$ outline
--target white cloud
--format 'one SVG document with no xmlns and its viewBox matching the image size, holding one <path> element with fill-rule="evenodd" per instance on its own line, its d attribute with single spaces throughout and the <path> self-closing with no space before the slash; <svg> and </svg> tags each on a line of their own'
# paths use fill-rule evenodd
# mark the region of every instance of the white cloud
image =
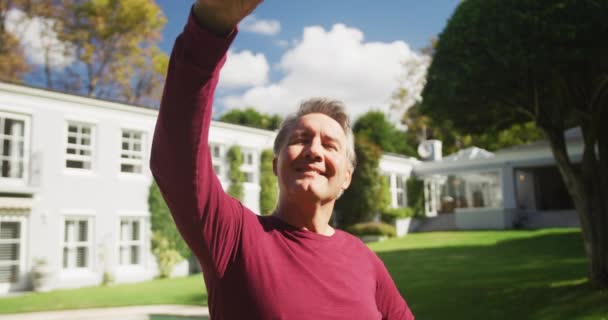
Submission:
<svg viewBox="0 0 608 320">
<path fill-rule="evenodd" d="M 231 50 L 228 53 L 226 63 L 221 72 L 219 86 L 226 88 L 233 88 L 259 86 L 266 84 L 268 80 L 269 65 L 263 53 L 259 53 L 255 54 L 250 51 L 246 50 L 236 53 Z"/>
<path fill-rule="evenodd" d="M 41 65 L 45 63 L 45 48 L 49 48 L 50 66 L 53 68 L 61 69 L 73 63 L 74 59 L 73 49 L 65 43 L 59 40 L 56 32 L 52 30 L 53 20 L 51 19 L 36 17 L 32 18 L 28 18 L 23 11 L 16 9 L 10 9 L 7 13 L 7 17 L 5 23 L 5 28 L 19 39 L 24 49 L 26 57 L 31 63 Z"/>
<path fill-rule="evenodd" d="M 280 32 L 281 28 L 280 22 L 276 20 L 257 19 L 254 15 L 250 15 L 244 19 L 239 25 L 240 30 L 244 31 L 249 32 L 272 36 L 277 34 Z"/>
<path fill-rule="evenodd" d="M 305 28 L 302 39 L 282 56 L 278 66 L 285 76 L 277 82 L 251 88 L 240 95 L 227 96 L 220 99 L 227 108 L 241 108 L 245 106 L 256 106 L 263 112 L 285 114 L 293 111 L 301 100 L 315 96 L 325 96 L 346 102 L 349 114 L 354 118 L 371 109 L 379 109 L 388 113 L 391 95 L 399 84 L 403 74 L 405 62 L 418 60 L 421 56 L 410 49 L 404 41 L 396 41 L 391 43 L 371 42 L 364 42 L 364 35 L 360 30 L 337 24 L 328 31 L 316 26 Z M 420 88 L 412 88 L 413 96 L 419 95 Z"/>
</svg>

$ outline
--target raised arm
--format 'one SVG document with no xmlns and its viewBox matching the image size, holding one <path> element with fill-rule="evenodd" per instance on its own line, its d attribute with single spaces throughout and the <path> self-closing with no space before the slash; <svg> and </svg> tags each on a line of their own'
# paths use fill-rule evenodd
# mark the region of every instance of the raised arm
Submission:
<svg viewBox="0 0 608 320">
<path fill-rule="evenodd" d="M 375 255 L 373 257 L 375 265 L 376 275 L 376 292 L 375 296 L 378 309 L 381 312 L 383 320 L 414 320 L 414 317 L 409 307 L 400 294 L 395 284 L 382 261 Z"/>
<path fill-rule="evenodd" d="M 226 195 L 213 170 L 208 143 L 208 135 L 212 112 L 213 96 L 226 53 L 236 33 L 236 24 L 258 4 L 260 0 L 241 1 L 233 0 L 199 0 L 195 5 L 182 34 L 177 38 L 172 52 L 161 105 L 154 135 L 150 166 L 153 174 L 170 209 L 178 229 L 207 272 L 214 272 L 221 277 L 237 246 L 242 224 L 243 209 L 239 202 Z M 237 10 L 238 3 L 243 11 Z"/>
</svg>

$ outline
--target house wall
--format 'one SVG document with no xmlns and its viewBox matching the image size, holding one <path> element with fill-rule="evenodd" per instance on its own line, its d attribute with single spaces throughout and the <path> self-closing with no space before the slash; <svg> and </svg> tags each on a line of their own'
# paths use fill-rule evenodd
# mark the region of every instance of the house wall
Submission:
<svg viewBox="0 0 608 320">
<path fill-rule="evenodd" d="M 158 273 L 154 256 L 150 252 L 150 225 L 147 199 L 152 177 L 148 166 L 151 143 L 157 112 L 153 110 L 12 85 L 0 84 L 0 113 L 10 117 L 21 117 L 27 120 L 26 146 L 27 174 L 21 179 L 0 178 L 0 205 L 10 197 L 19 197 L 28 200 L 26 213 L 19 215 L 24 231 L 21 235 L 20 260 L 20 276 L 16 283 L 0 284 L 0 293 L 30 288 L 28 275 L 36 260 L 42 258 L 53 272 L 49 286 L 53 288 L 66 288 L 93 285 L 101 283 L 104 272 L 111 274 L 116 282 L 130 282 L 150 279 Z M 244 204 L 255 211 L 259 211 L 259 156 L 262 150 L 271 147 L 274 136 L 273 132 L 213 122 L 210 131 L 210 141 L 227 146 L 237 144 L 255 155 L 256 160 L 250 169 L 256 174 L 253 183 L 245 183 L 245 194 Z M 91 170 L 66 168 L 67 124 L 71 121 L 90 124 L 93 129 L 93 153 Z M 85 219 L 88 223 L 88 268 L 63 268 L 65 225 L 65 219 Z M 141 256 L 139 265 L 120 265 L 119 260 L 121 218 L 133 218 L 141 223 Z M 122 173 L 120 168 L 122 129 L 136 130 L 143 134 L 143 146 L 142 173 Z M 0 219 L 8 219 L 8 208 L 0 209 Z M 227 187 L 226 179 L 221 179 Z"/>
</svg>

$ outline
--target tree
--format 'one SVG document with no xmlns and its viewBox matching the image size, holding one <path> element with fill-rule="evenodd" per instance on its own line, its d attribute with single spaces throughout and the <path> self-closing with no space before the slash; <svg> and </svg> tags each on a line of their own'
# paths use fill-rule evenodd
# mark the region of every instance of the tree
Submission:
<svg viewBox="0 0 608 320">
<path fill-rule="evenodd" d="M 94 0 L 90 1 L 54 0 L 20 0 L 8 2 L 7 8 L 17 10 L 24 15 L 23 24 L 34 21 L 43 22 L 43 27 L 38 28 L 41 48 L 29 48 L 42 51 L 44 62 L 40 65 L 31 65 L 33 84 L 44 86 L 48 88 L 91 97 L 115 100 L 135 104 L 158 106 L 169 58 L 158 47 L 162 28 L 166 22 L 161 10 L 153 0 Z"/>
<path fill-rule="evenodd" d="M 357 119 L 354 125 L 353 130 L 356 134 L 366 139 L 380 147 L 383 151 L 407 155 L 410 156 L 416 156 L 414 149 L 405 138 L 406 133 L 397 129 L 394 124 L 389 121 L 384 113 L 380 111 L 369 111 Z"/>
<path fill-rule="evenodd" d="M 229 162 L 229 170 L 228 175 L 230 184 L 227 193 L 231 196 L 239 200 L 243 200 L 244 194 L 243 183 L 245 180 L 244 174 L 241 170 L 241 166 L 243 165 L 243 156 L 240 147 L 236 145 L 232 145 L 229 149 L 227 153 L 227 158 Z"/>
<path fill-rule="evenodd" d="M 0 1 L 0 80 L 11 82 L 21 82 L 24 76 L 30 69 L 19 41 L 20 34 L 16 34 L 8 30 L 8 22 L 10 10 L 16 8 L 25 9 L 26 1 L 22 0 L 6 1 Z M 17 24 L 23 24 L 25 21 L 12 21 Z"/>
<path fill-rule="evenodd" d="M 335 206 L 337 213 L 335 218 L 338 226 L 342 228 L 361 222 L 368 222 L 373 220 L 378 217 L 379 213 L 385 209 L 390 205 L 390 196 L 387 192 L 387 186 L 385 178 L 381 175 L 378 167 L 382 151 L 379 147 L 371 142 L 363 136 L 356 136 L 355 143 L 355 150 L 357 157 L 357 167 L 353 174 L 350 186 L 337 201 Z"/>
<path fill-rule="evenodd" d="M 277 130 L 281 122 L 281 117 L 278 115 L 263 114 L 251 107 L 249 107 L 243 110 L 237 109 L 233 109 L 223 114 L 219 119 L 221 121 L 236 124 L 252 127 L 269 130 Z"/>
<path fill-rule="evenodd" d="M 273 163 L 274 154 L 272 150 L 264 150 L 261 155 L 260 174 L 260 211 L 262 215 L 267 215 L 272 213 L 276 206 L 278 194 L 277 179 L 273 171 Z"/>
<path fill-rule="evenodd" d="M 458 130 L 470 132 L 495 132 L 513 125 L 533 121 L 543 131 L 549 142 L 559 170 L 575 205 L 581 225 L 585 251 L 589 261 L 589 276 L 591 284 L 600 288 L 608 288 L 608 125 L 608 59 L 608 47 L 605 43 L 608 38 L 608 1 L 547 0 L 531 1 L 468 0 L 461 3 L 440 36 L 423 94 L 423 113 L 437 119 L 449 119 Z M 580 127 L 585 142 L 580 169 L 569 156 L 564 131 L 573 127 Z"/>
</svg>

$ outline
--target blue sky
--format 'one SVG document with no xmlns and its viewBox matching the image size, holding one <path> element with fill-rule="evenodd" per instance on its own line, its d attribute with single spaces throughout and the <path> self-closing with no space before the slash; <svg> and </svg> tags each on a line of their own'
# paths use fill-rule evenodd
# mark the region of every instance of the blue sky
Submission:
<svg viewBox="0 0 608 320">
<path fill-rule="evenodd" d="M 387 0 L 380 1 L 358 0 L 316 0 L 300 1 L 266 0 L 254 11 L 253 16 L 247 23 L 251 26 L 261 23 L 272 27 L 265 32 L 241 26 L 241 30 L 231 49 L 231 53 L 224 71 L 216 99 L 218 108 L 240 108 L 250 104 L 264 112 L 283 113 L 289 111 L 291 105 L 307 95 L 324 95 L 341 99 L 353 105 L 353 114 L 358 115 L 369 109 L 387 110 L 391 91 L 398 85 L 399 77 L 392 71 L 400 68 L 395 61 L 407 62 L 415 58 L 420 49 L 428 45 L 430 39 L 440 33 L 460 0 L 405 1 Z M 166 15 L 168 22 L 163 31 L 162 49 L 169 53 L 175 38 L 181 31 L 186 20 L 192 1 L 178 0 L 156 0 Z M 283 103 L 290 104 L 287 108 L 277 109 Z M 367 95 L 355 93 L 368 90 Z M 351 59 L 352 65 L 344 64 Z M 404 75 L 410 71 L 401 70 Z"/>
</svg>

